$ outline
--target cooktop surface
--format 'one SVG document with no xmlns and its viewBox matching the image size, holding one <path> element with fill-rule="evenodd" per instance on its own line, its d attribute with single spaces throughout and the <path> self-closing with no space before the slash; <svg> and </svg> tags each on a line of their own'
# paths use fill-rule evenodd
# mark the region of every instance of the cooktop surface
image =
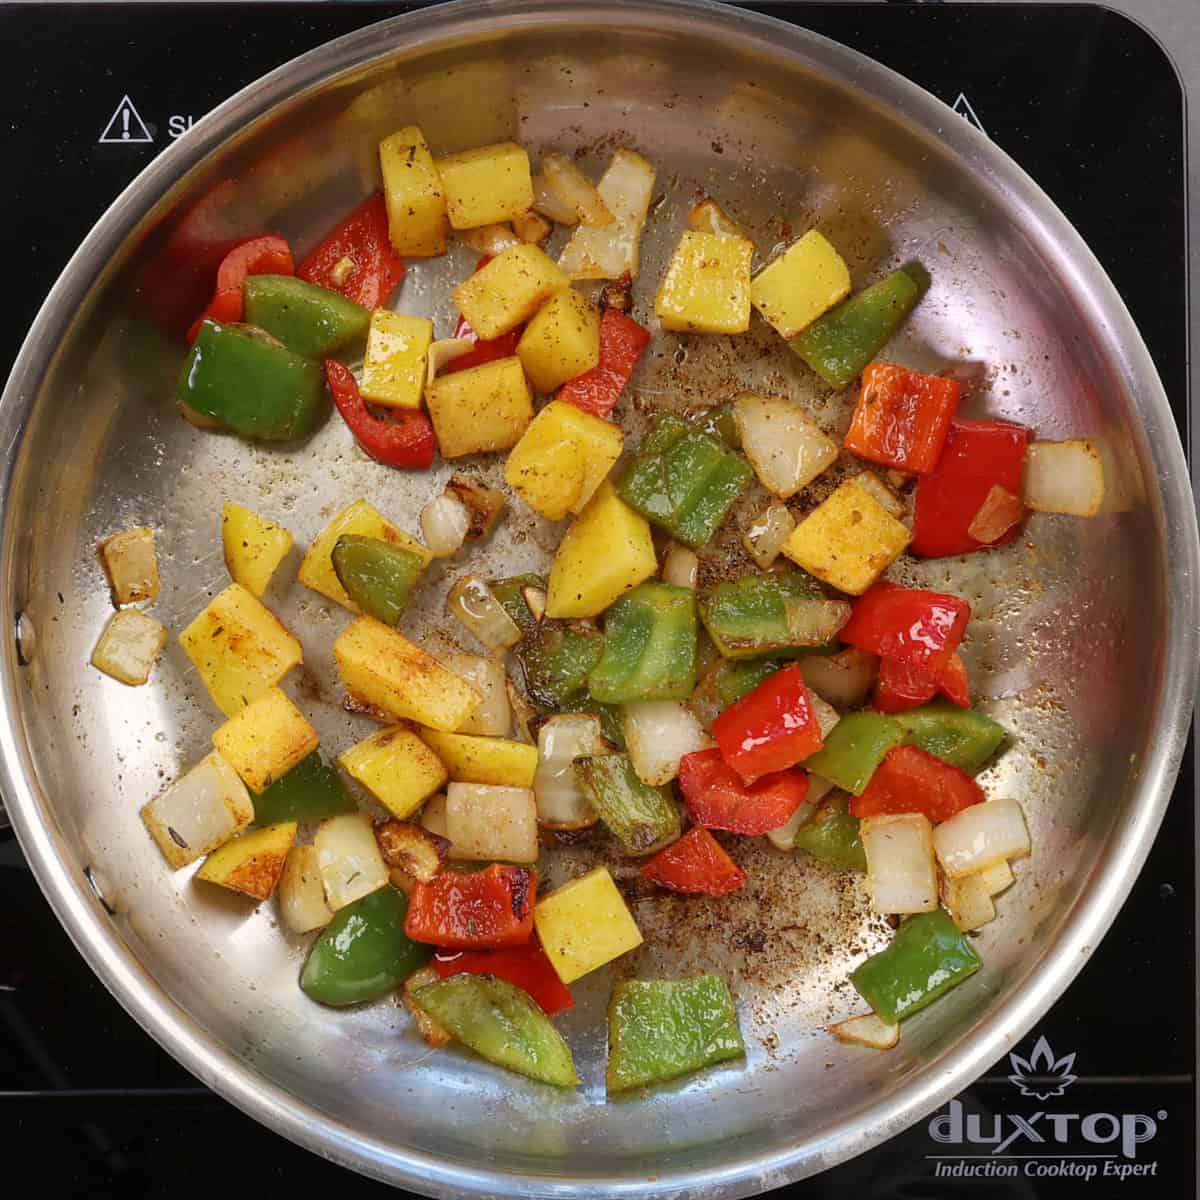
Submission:
<svg viewBox="0 0 1200 1200">
<path fill-rule="evenodd" d="M 793 1197 L 922 1198 L 1195 1198 L 1194 772 L 1190 750 L 1160 836 L 1124 910 L 1073 985 L 1035 1030 L 971 1087 L 928 1119 L 853 1162 L 785 1190 Z M 849 44 L 921 84 L 1010 153 L 1067 213 L 1111 274 L 1147 340 L 1187 445 L 1187 260 L 1183 89 L 1154 38 L 1116 12 L 1091 5 L 781 4 L 750 6 Z M 75 4 L 0 5 L 0 38 L 9 65 L 0 76 L 0 133 L 10 168 L 0 200 L 10 281 L 0 294 L 0 379 L 6 372 L 45 293 L 93 221 L 140 169 L 214 105 L 268 70 L 328 39 L 406 9 L 396 4 Z M 385 1195 L 385 1189 L 314 1157 L 249 1120 L 192 1078 L 134 1025 L 88 970 L 45 904 L 10 831 L 0 832 L 0 1148 L 11 1195 L 23 1197 L 162 1197 L 328 1188 L 340 1196 Z M 65 48 L 86 46 L 88 71 Z"/>
</svg>

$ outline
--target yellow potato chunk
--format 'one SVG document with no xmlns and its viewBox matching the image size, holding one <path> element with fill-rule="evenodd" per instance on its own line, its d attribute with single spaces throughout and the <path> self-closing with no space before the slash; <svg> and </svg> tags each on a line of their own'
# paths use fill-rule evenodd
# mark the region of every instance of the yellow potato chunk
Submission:
<svg viewBox="0 0 1200 1200">
<path fill-rule="evenodd" d="M 644 939 L 606 867 L 598 867 L 545 896 L 535 906 L 534 921 L 540 941 L 562 981 L 568 984 L 640 945 Z"/>
<path fill-rule="evenodd" d="M 436 165 L 445 193 L 450 224 L 455 229 L 469 229 L 506 221 L 524 214 L 533 203 L 533 188 L 528 154 L 522 146 L 510 141 L 463 151 L 437 158 Z"/>
<path fill-rule="evenodd" d="M 252 831 L 226 843 L 208 857 L 197 872 L 196 878 L 219 885 L 260 901 L 268 899 L 274 892 L 282 874 L 297 833 L 297 822 L 284 822 Z"/>
<path fill-rule="evenodd" d="M 160 593 L 160 582 L 153 531 L 148 527 L 137 527 L 111 534 L 100 544 L 100 553 L 111 584 L 116 605 L 122 605 L 155 599 Z"/>
<path fill-rule="evenodd" d="M 660 285 L 655 302 L 655 311 L 663 328 L 669 331 L 736 334 L 748 330 L 750 317 L 750 267 L 754 249 L 753 244 L 744 238 L 689 230 L 684 232 Z"/>
<path fill-rule="evenodd" d="M 555 293 L 537 312 L 526 327 L 517 346 L 517 353 L 534 388 L 539 394 L 549 394 L 569 380 L 595 367 L 599 363 L 600 345 L 600 313 L 598 308 L 573 288 L 567 287 Z"/>
<path fill-rule="evenodd" d="M 293 546 L 293 538 L 290 532 L 246 507 L 231 501 L 225 501 L 222 510 L 222 539 L 225 562 L 231 578 L 259 598 L 264 594 L 274 573 Z"/>
<path fill-rule="evenodd" d="M 751 299 L 754 307 L 786 340 L 794 337 L 821 315 L 848 295 L 851 287 L 848 268 L 838 252 L 819 231 L 814 229 L 805 234 L 755 276 L 751 283 Z"/>
<path fill-rule="evenodd" d="M 415 409 L 420 408 L 426 375 L 428 351 L 433 339 L 433 323 L 425 318 L 415 317 L 378 308 L 372 313 L 364 357 L 360 391 L 363 396 L 375 403 L 389 407 Z"/>
<path fill-rule="evenodd" d="M 359 617 L 334 642 L 334 654 L 347 690 L 351 696 L 397 721 L 410 720 L 434 729 L 449 732 L 459 728 L 481 703 L 481 695 L 470 684 L 393 629 L 370 617 Z"/>
<path fill-rule="evenodd" d="M 531 317 L 545 300 L 569 283 L 568 277 L 538 245 L 523 244 L 506 248 L 490 262 L 456 287 L 452 294 L 456 306 L 480 338 L 493 339 L 514 328 Z"/>
<path fill-rule="evenodd" d="M 623 593 L 656 574 L 658 568 L 648 521 L 620 500 L 611 484 L 606 481 L 568 529 L 561 542 L 552 565 L 547 594 L 546 615 L 553 618 L 593 617 L 605 610 Z"/>
<path fill-rule="evenodd" d="M 166 626 L 137 609 L 122 609 L 111 616 L 92 654 L 91 663 L 102 672 L 129 686 L 140 686 L 146 684 L 150 672 L 169 636 Z"/>
<path fill-rule="evenodd" d="M 413 537 L 397 529 L 364 499 L 359 499 L 339 513 L 318 536 L 309 549 L 301 565 L 298 576 L 300 582 L 353 612 L 361 611 L 345 591 L 337 577 L 332 564 L 331 554 L 338 538 L 343 535 L 357 535 L 382 540 L 420 555 L 427 566 L 432 559 L 432 553 Z"/>
<path fill-rule="evenodd" d="M 538 761 L 536 746 L 504 738 L 475 736 L 425 729 L 420 735 L 445 766 L 451 781 L 520 788 L 531 788 Z"/>
<path fill-rule="evenodd" d="M 337 761 L 352 777 L 360 782 L 396 817 L 403 820 L 416 811 L 424 801 L 444 784 L 448 777 L 446 768 L 432 749 L 414 733 L 406 729 L 395 727 L 380 730 L 340 755 Z"/>
<path fill-rule="evenodd" d="M 434 257 L 445 253 L 447 244 L 447 216 L 445 195 L 440 177 L 420 129 L 409 125 L 380 142 L 379 153 L 389 225 L 389 236 L 395 251 L 406 257 Z"/>
<path fill-rule="evenodd" d="M 620 455 L 623 447 L 623 434 L 619 426 L 585 411 L 570 403 L 555 400 L 538 413 L 510 454 L 505 467 L 505 480 L 534 510 L 551 520 L 558 520 L 570 513 L 580 513 L 605 479 Z"/>
<path fill-rule="evenodd" d="M 228 720 L 213 733 L 213 744 L 224 759 L 234 768 L 250 790 L 258 795 L 294 767 L 318 747 L 319 737 L 302 713 L 280 689 L 272 688 Z"/>
<path fill-rule="evenodd" d="M 784 543 L 782 549 L 785 555 L 811 574 L 838 589 L 852 595 L 863 594 L 907 546 L 911 536 L 909 530 L 889 513 L 856 478 L 843 483 L 799 524 Z"/>
<path fill-rule="evenodd" d="M 239 583 L 233 583 L 216 596 L 180 635 L 180 644 L 193 663 L 213 700 L 226 716 L 232 716 L 272 688 L 295 666 L 304 661 L 301 645 L 272 612 Z"/>
<path fill-rule="evenodd" d="M 477 453 L 508 449 L 518 442 L 533 416 L 532 395 L 519 358 L 513 356 L 438 377 L 428 389 L 427 403 L 442 457 L 450 459 Z"/>
</svg>

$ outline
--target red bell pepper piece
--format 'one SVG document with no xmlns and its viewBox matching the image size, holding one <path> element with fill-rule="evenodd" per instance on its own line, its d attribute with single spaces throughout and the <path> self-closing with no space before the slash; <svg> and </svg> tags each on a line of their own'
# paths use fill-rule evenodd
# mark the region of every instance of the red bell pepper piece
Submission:
<svg viewBox="0 0 1200 1200">
<path fill-rule="evenodd" d="M 1003 421 L 954 419 L 941 457 L 932 473 L 920 479 L 916 488 L 912 552 L 922 557 L 937 557 L 965 554 L 988 546 L 969 535 L 969 527 L 994 484 L 1020 496 L 1024 460 L 1030 435 L 1027 429 Z M 992 544 L 1003 544 L 1017 535 L 1016 527 Z"/>
<path fill-rule="evenodd" d="M 326 379 L 336 407 L 365 452 L 382 464 L 401 468 L 426 469 L 431 465 L 435 447 L 434 431 L 428 416 L 422 411 L 397 409 L 391 411 L 390 419 L 378 418 L 372 414 L 360 392 L 352 372 L 342 363 L 328 358 L 324 363 Z"/>
<path fill-rule="evenodd" d="M 566 382 L 560 389 L 557 398 L 571 403 L 602 418 L 608 417 L 621 395 L 635 367 L 651 338 L 650 332 L 630 317 L 616 309 L 608 308 L 602 315 L 600 327 L 600 359 L 596 367 Z"/>
<path fill-rule="evenodd" d="M 681 893 L 720 896 L 738 889 L 745 883 L 746 876 L 707 829 L 696 825 L 676 842 L 662 850 L 642 866 L 641 875 L 667 889 Z"/>
<path fill-rule="evenodd" d="M 712 725 L 712 731 L 725 761 L 747 784 L 764 775 L 788 768 L 822 748 L 823 742 L 799 663 L 774 673 L 750 692 L 724 710 Z"/>
<path fill-rule="evenodd" d="M 882 581 L 854 602 L 850 619 L 837 636 L 845 643 L 905 665 L 915 666 L 935 675 L 944 669 L 960 643 L 970 617 L 970 606 L 960 598 L 949 594 L 904 587 Z"/>
<path fill-rule="evenodd" d="M 809 785 L 807 775 L 800 771 L 788 770 L 765 775 L 752 784 L 746 784 L 724 760 L 719 749 L 713 748 L 684 755 L 680 760 L 679 782 L 689 814 L 697 825 L 753 836 L 765 834 L 785 823 L 806 799 Z"/>
<path fill-rule="evenodd" d="M 970 707 L 968 678 L 965 665 L 956 651 L 945 667 L 933 674 L 923 668 L 886 659 L 881 659 L 873 697 L 875 709 L 885 713 L 895 713 L 916 707 L 929 701 L 939 692 L 956 705 L 963 708 Z"/>
<path fill-rule="evenodd" d="M 957 380 L 927 375 L 887 363 L 873 363 L 863 371 L 861 392 L 844 445 L 851 453 L 873 462 L 921 475 L 929 474 L 936 466 L 959 401 L 961 385 Z"/>
<path fill-rule="evenodd" d="M 851 799 L 850 812 L 859 818 L 894 813 L 922 813 L 935 823 L 947 820 L 971 805 L 984 801 L 986 797 L 977 783 L 963 771 L 914 746 L 902 746 L 891 750 L 874 773 L 863 793 Z"/>
<path fill-rule="evenodd" d="M 430 883 L 417 883 L 410 898 L 404 931 L 412 940 L 451 949 L 490 949 L 525 945 L 532 935 L 537 879 L 535 871 L 524 867 L 493 864 L 473 874 L 442 870 Z"/>
<path fill-rule="evenodd" d="M 381 192 L 373 195 L 356 208 L 326 235 L 298 267 L 296 274 L 303 280 L 336 292 L 372 311 L 384 304 L 405 275 L 405 265 L 390 244 L 385 198 Z M 335 282 L 335 269 L 347 259 L 353 264 L 341 283 Z"/>
<path fill-rule="evenodd" d="M 286 240 L 278 235 L 268 235 L 243 242 L 228 253 L 218 268 L 215 293 L 210 303 L 188 331 L 188 341 L 193 342 L 203 320 L 210 319 L 224 324 L 240 322 L 244 316 L 243 285 L 247 276 L 259 274 L 294 275 L 294 266 L 292 252 Z"/>
<path fill-rule="evenodd" d="M 505 949 L 474 951 L 461 951 L 438 949 L 430 963 L 441 978 L 461 973 L 488 974 L 504 980 L 526 991 L 549 1016 L 574 1007 L 573 995 L 562 982 L 535 935 L 526 945 Z"/>
</svg>

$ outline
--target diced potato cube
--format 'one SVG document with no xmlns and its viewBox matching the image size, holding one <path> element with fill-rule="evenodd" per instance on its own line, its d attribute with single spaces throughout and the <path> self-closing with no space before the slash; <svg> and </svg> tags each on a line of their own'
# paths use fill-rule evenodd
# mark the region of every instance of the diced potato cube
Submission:
<svg viewBox="0 0 1200 1200">
<path fill-rule="evenodd" d="M 539 412 L 509 456 L 505 469 L 505 480 L 534 510 L 551 520 L 559 520 L 569 513 L 580 514 L 623 452 L 623 434 L 619 426 L 585 411 L 568 402 L 554 400 Z"/>
<path fill-rule="evenodd" d="M 282 874 L 297 833 L 297 822 L 284 822 L 254 830 L 226 843 L 208 857 L 197 872 L 196 877 L 259 900 L 266 900 L 273 894 Z"/>
<path fill-rule="evenodd" d="M 545 895 L 535 906 L 534 923 L 541 943 L 562 981 L 568 984 L 640 945 L 644 939 L 607 869 L 601 866 Z"/>
<path fill-rule="evenodd" d="M 605 481 L 579 516 L 570 525 L 557 550 L 548 585 L 546 615 L 552 618 L 579 618 L 596 616 L 607 608 L 623 593 L 656 574 L 658 567 L 648 522 L 620 499 L 610 483 Z"/>
<path fill-rule="evenodd" d="M 447 244 L 447 214 L 445 194 L 440 177 L 420 129 L 410 125 L 380 142 L 379 153 L 388 216 L 390 240 L 397 253 L 406 257 L 434 257 L 445 253 Z"/>
<path fill-rule="evenodd" d="M 272 612 L 239 583 L 233 583 L 216 596 L 179 636 L 180 644 L 193 663 L 213 700 L 226 716 L 232 716 L 275 686 L 290 669 L 304 661 L 301 645 Z"/>
<path fill-rule="evenodd" d="M 261 598 L 280 564 L 292 548 L 293 538 L 290 532 L 246 507 L 231 501 L 225 501 L 222 510 L 222 538 L 225 563 L 232 579 L 243 586 L 256 598 Z"/>
<path fill-rule="evenodd" d="M 426 376 L 428 352 L 433 339 L 433 323 L 426 318 L 414 317 L 384 309 L 377 309 L 372 313 L 364 357 L 360 389 L 362 395 L 373 402 L 388 407 L 414 409 L 420 408 Z"/>
<path fill-rule="evenodd" d="M 995 919 L 996 909 L 983 871 L 955 879 L 943 876 L 940 880 L 939 887 L 942 902 L 957 928 L 964 932 L 975 930 Z"/>
<path fill-rule="evenodd" d="M 686 230 L 667 268 L 656 297 L 655 311 L 664 329 L 685 332 L 737 334 L 748 330 L 750 318 L 750 267 L 754 249 L 753 244 L 742 238 Z"/>
<path fill-rule="evenodd" d="M 502 659 L 462 653 L 443 654 L 441 662 L 477 690 L 483 698 L 479 707 L 455 732 L 486 736 L 506 736 L 512 731 L 512 713 L 507 691 L 507 674 Z"/>
<path fill-rule="evenodd" d="M 988 894 L 993 897 L 1004 891 L 1013 884 L 1015 877 L 1010 865 L 1006 860 L 1001 860 L 977 873 L 988 890 Z"/>
<path fill-rule="evenodd" d="M 426 799 L 440 788 L 448 778 L 446 768 L 435 753 L 414 733 L 406 729 L 394 727 L 380 730 L 340 755 L 337 761 L 352 777 L 360 782 L 397 818 L 404 819 L 416 811 Z"/>
<path fill-rule="evenodd" d="M 568 276 L 536 245 L 523 244 L 506 249 L 456 287 L 452 294 L 455 305 L 481 339 L 494 339 L 529 319 L 546 299 L 569 283 Z"/>
<path fill-rule="evenodd" d="M 427 404 L 442 456 L 449 459 L 476 453 L 508 449 L 518 442 L 533 416 L 532 395 L 519 358 L 513 356 L 438 377 L 428 389 Z"/>
<path fill-rule="evenodd" d="M 600 313 L 598 308 L 572 287 L 565 287 L 554 294 L 537 312 L 525 328 L 517 347 L 517 353 L 534 388 L 539 394 L 549 394 L 569 380 L 597 366 L 600 352 Z"/>
<path fill-rule="evenodd" d="M 1032 511 L 1090 517 L 1101 511 L 1105 495 L 1105 479 L 1101 454 L 1096 445 L 1088 440 L 1076 439 L 1059 442 L 1031 442 L 1027 451 L 1022 488 L 1024 502 Z"/>
<path fill-rule="evenodd" d="M 911 536 L 909 530 L 892 516 L 855 478 L 843 483 L 799 524 L 783 544 L 783 553 L 812 575 L 848 594 L 862 595 L 907 546 Z"/>
<path fill-rule="evenodd" d="M 259 794 L 294 767 L 318 747 L 319 737 L 302 713 L 280 689 L 272 688 L 220 726 L 213 734 L 214 746 L 235 769 L 252 792 Z"/>
<path fill-rule="evenodd" d="M 435 164 L 442 182 L 451 226 L 456 229 L 469 229 L 510 220 L 527 212 L 533 202 L 533 191 L 529 158 L 524 148 L 513 142 L 503 142 L 440 157 Z"/>
<path fill-rule="evenodd" d="M 115 602 L 120 605 L 155 599 L 160 593 L 160 582 L 153 531 L 148 527 L 138 527 L 113 533 L 100 544 L 100 553 L 112 587 Z"/>
<path fill-rule="evenodd" d="M 355 535 L 382 540 L 420 555 L 427 566 L 433 557 L 429 550 L 413 537 L 397 529 L 363 498 L 350 505 L 336 516 L 318 536 L 309 549 L 300 567 L 298 577 L 300 582 L 353 612 L 361 611 L 344 590 L 334 571 L 331 555 L 338 538 L 344 535 Z"/>
<path fill-rule="evenodd" d="M 318 865 L 329 907 L 335 911 L 386 885 L 389 880 L 389 873 L 378 848 L 369 817 L 363 813 L 351 813 L 327 819 L 320 824 L 314 839 Z"/>
<path fill-rule="evenodd" d="M 440 794 L 431 798 L 425 805 L 420 814 L 420 823 L 423 829 L 437 836 L 447 840 L 446 823 L 446 812 L 447 798 L 445 794 Z M 447 850 L 448 857 L 455 857 L 452 846 Z"/>
<path fill-rule="evenodd" d="M 93 666 L 116 680 L 131 686 L 139 686 L 146 683 L 152 668 L 168 638 L 167 627 L 138 610 L 126 609 L 114 613 L 108 622 L 93 652 L 91 660 Z"/>
<path fill-rule="evenodd" d="M 315 845 L 293 846 L 288 855 L 279 885 L 279 904 L 281 917 L 288 930 L 295 934 L 303 934 L 327 926 L 333 914 L 327 903 L 319 869 L 318 856 Z"/>
<path fill-rule="evenodd" d="M 250 795 L 233 767 L 214 750 L 141 810 L 142 819 L 170 866 L 179 869 L 216 849 L 253 820 L 254 810 Z"/>
<path fill-rule="evenodd" d="M 445 812 L 446 835 L 452 846 L 450 854 L 457 859 L 519 863 L 535 863 L 538 856 L 537 814 L 534 794 L 530 788 L 455 782 L 447 788 Z"/>
<path fill-rule="evenodd" d="M 481 737 L 426 729 L 420 734 L 428 746 L 439 758 L 453 781 L 519 788 L 531 788 L 538 761 L 537 747 L 501 737 Z"/>
<path fill-rule="evenodd" d="M 450 732 L 460 727 L 482 701 L 479 693 L 464 680 L 396 631 L 369 617 L 361 617 L 350 625 L 334 642 L 334 654 L 348 692 L 357 699 L 375 707 L 397 720 L 411 720 L 434 729 Z"/>
<path fill-rule="evenodd" d="M 754 308 L 786 339 L 792 339 L 823 313 L 846 297 L 850 290 L 850 275 L 845 262 L 837 251 L 820 232 L 813 229 L 795 242 L 757 274 L 751 282 L 751 298 Z"/>
</svg>

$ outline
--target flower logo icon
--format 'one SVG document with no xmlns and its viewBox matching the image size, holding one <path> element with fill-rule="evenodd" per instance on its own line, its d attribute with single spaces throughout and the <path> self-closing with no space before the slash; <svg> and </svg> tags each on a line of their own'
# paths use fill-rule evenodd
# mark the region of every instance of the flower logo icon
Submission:
<svg viewBox="0 0 1200 1200">
<path fill-rule="evenodd" d="M 1071 1073 L 1077 1056 L 1073 1052 L 1057 1060 L 1045 1037 L 1039 1037 L 1030 1056 L 1026 1059 L 1015 1053 L 1010 1053 L 1009 1058 L 1013 1072 L 1008 1078 L 1019 1090 L 1021 1095 L 1042 1100 L 1046 1100 L 1063 1096 L 1067 1088 L 1076 1081 L 1077 1076 Z"/>
</svg>

